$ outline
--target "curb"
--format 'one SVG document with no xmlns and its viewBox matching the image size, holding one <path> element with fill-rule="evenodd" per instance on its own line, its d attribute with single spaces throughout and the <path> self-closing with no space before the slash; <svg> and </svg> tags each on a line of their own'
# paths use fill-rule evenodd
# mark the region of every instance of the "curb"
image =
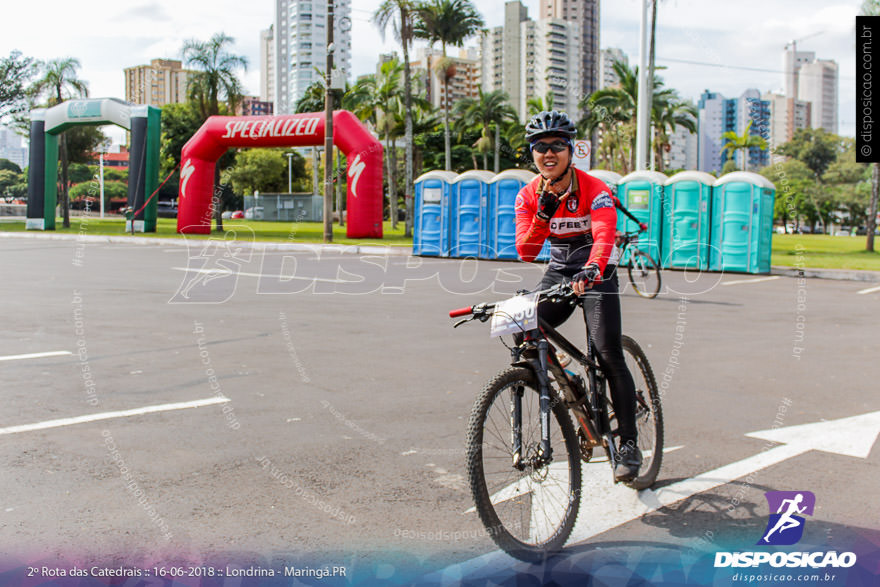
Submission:
<svg viewBox="0 0 880 587">
<path fill-rule="evenodd" d="M 225 241 L 221 239 L 213 239 L 185 241 L 179 238 L 160 238 L 77 234 L 56 234 L 5 232 L 0 231 L 0 238 L 22 238 L 73 241 L 84 243 L 106 243 L 148 246 L 152 245 L 175 246 L 183 246 L 193 242 L 204 246 L 210 243 L 228 245 L 255 250 L 350 254 L 355 255 L 360 254 L 382 256 L 412 256 L 412 249 L 408 247 L 384 247 L 376 245 L 342 245 L 311 243 L 251 242 L 245 241 Z"/>
<path fill-rule="evenodd" d="M 782 266 L 771 266 L 771 275 L 778 275 L 790 277 L 804 277 L 835 280 L 844 280 L 866 282 L 880 282 L 880 271 L 852 270 L 821 269 L 819 268 L 801 268 Z"/>
</svg>

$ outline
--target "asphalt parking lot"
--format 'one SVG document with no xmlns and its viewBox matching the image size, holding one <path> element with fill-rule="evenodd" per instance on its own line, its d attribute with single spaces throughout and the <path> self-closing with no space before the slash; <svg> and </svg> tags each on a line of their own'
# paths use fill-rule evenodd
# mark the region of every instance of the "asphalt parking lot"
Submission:
<svg viewBox="0 0 880 587">
<path fill-rule="evenodd" d="M 506 363 L 507 351 L 477 323 L 453 331 L 448 309 L 501 298 L 538 282 L 542 267 L 517 263 L 255 251 L 226 248 L 94 244 L 36 239 L 2 239 L 4 320 L 0 352 L 3 381 L 0 420 L 0 554 L 24 560 L 38 555 L 146 564 L 171 554 L 196 560 L 225 553 L 270 559 L 275 553 L 318 553 L 329 563 L 382 550 L 407 553 L 427 569 L 465 562 L 496 550 L 474 514 L 464 472 L 464 428 L 476 392 Z M 880 324 L 880 291 L 864 294 L 864 283 L 773 276 L 665 273 L 663 294 L 655 300 L 641 299 L 623 285 L 623 329 L 642 344 L 663 387 L 667 449 L 657 488 L 674 486 L 732 463 L 746 462 L 735 477 L 691 496 L 645 515 L 580 524 L 571 552 L 584 552 L 585 546 L 754 544 L 767 521 L 766 490 L 812 490 L 817 509 L 805 532 L 809 540 L 831 544 L 845 532 L 880 537 L 876 505 L 870 500 L 880 479 L 880 454 L 872 448 L 879 426 L 877 328 Z M 769 446 L 796 440 L 806 448 L 759 468 L 748 460 Z M 793 432 L 774 441 L 746 434 L 822 422 L 827 427 Z M 574 317 L 562 331 L 575 338 L 584 327 Z M 593 503 L 617 503 L 611 494 L 594 496 Z"/>
</svg>

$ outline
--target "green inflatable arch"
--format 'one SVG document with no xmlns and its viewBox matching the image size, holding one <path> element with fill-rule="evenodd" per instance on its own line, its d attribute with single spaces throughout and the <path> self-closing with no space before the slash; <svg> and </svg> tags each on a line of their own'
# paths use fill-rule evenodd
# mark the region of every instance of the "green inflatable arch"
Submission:
<svg viewBox="0 0 880 587">
<path fill-rule="evenodd" d="M 160 110 L 154 106 L 135 105 L 113 98 L 100 98 L 68 101 L 48 109 L 31 110 L 30 149 L 28 180 L 28 195 L 26 229 L 35 230 L 54 230 L 57 199 L 58 134 L 73 126 L 115 124 L 131 132 L 128 191 L 128 206 L 139 212 L 127 224 L 126 230 L 132 230 L 140 232 L 156 232 L 156 199 L 151 200 L 145 207 L 145 202 L 157 188 L 158 180 L 160 132 Z"/>
</svg>

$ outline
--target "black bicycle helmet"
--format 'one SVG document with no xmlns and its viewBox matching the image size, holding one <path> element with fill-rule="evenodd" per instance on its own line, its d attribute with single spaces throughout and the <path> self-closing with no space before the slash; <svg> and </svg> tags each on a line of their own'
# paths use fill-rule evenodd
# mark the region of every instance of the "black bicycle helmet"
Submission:
<svg viewBox="0 0 880 587">
<path fill-rule="evenodd" d="M 532 143 L 543 137 L 552 136 L 560 136 L 571 140 L 577 136 L 577 131 L 574 124 L 565 112 L 553 111 L 543 111 L 533 116 L 525 126 L 525 137 L 528 142 Z"/>
</svg>

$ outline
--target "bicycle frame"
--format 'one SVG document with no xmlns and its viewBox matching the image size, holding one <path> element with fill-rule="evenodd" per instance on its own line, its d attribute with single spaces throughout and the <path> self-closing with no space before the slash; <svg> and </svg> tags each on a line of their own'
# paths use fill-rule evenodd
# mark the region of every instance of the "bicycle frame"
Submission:
<svg viewBox="0 0 880 587">
<path fill-rule="evenodd" d="M 541 444 L 537 462 L 532 464 L 538 468 L 552 461 L 549 424 L 552 407 L 550 373 L 561 389 L 562 399 L 575 418 L 584 435 L 584 441 L 589 448 L 603 446 L 614 466 L 613 446 L 610 437 L 610 425 L 605 404 L 604 381 L 598 374 L 601 368 L 593 359 L 593 346 L 588 334 L 588 353 L 584 354 L 551 325 L 539 317 L 539 330 L 526 332 L 522 344 L 511 348 L 512 365 L 528 367 L 533 370 L 538 380 L 540 399 Z M 522 460 L 522 389 L 514 394 L 511 412 L 513 460 L 513 466 L 521 471 L 525 466 Z M 580 389 L 564 370 L 551 350 L 552 342 L 585 368 L 589 379 L 588 389 Z"/>
</svg>

